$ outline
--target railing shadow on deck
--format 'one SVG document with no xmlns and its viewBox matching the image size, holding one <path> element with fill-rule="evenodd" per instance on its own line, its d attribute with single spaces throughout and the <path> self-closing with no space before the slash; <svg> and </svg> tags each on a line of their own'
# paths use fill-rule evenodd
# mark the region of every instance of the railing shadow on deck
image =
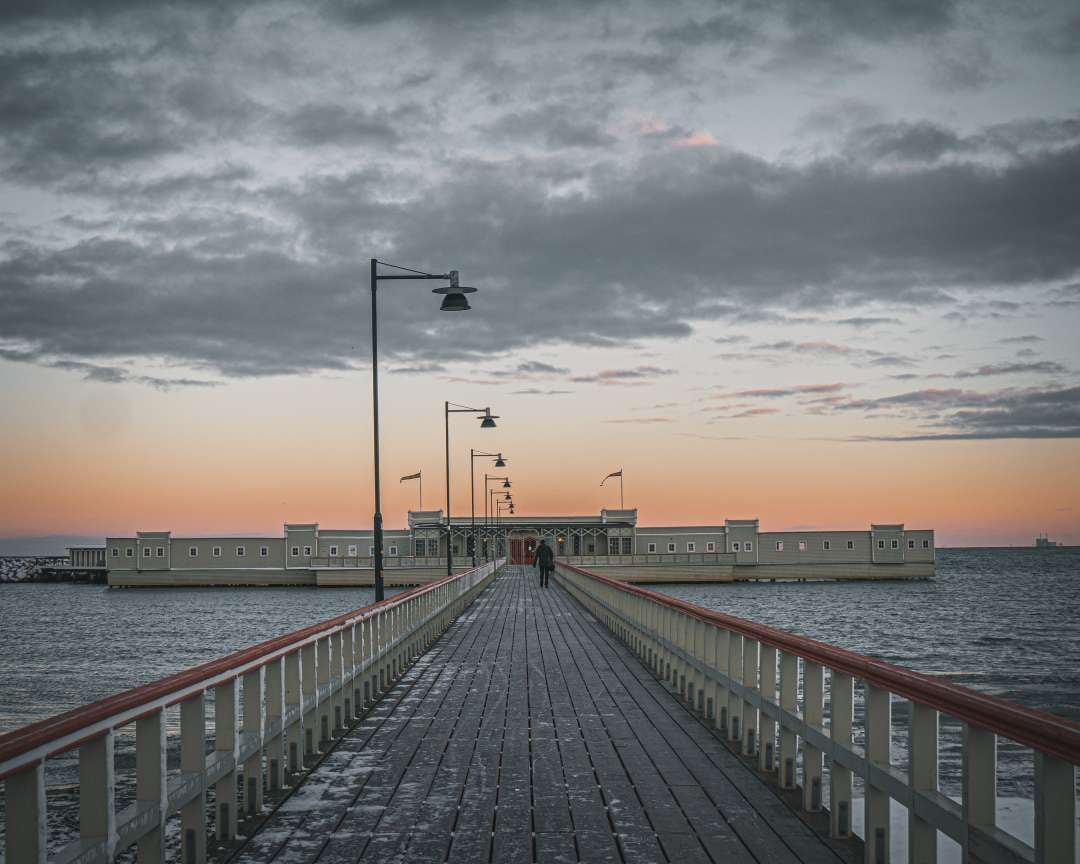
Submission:
<svg viewBox="0 0 1080 864">
<path fill-rule="evenodd" d="M 165 821 L 172 813 L 181 813 L 181 861 L 201 864 L 207 859 L 207 790 L 214 787 L 216 840 L 227 844 L 236 838 L 239 818 L 258 816 L 264 809 L 264 794 L 278 795 L 304 771 L 304 762 L 324 751 L 434 642 L 494 577 L 505 561 L 499 559 L 399 594 L 388 599 L 0 736 L 0 778 L 5 784 L 7 864 L 108 861 L 130 846 L 137 846 L 140 863 L 165 861 Z M 79 837 L 50 856 L 47 830 L 45 760 L 77 748 L 79 763 Z M 117 813 L 114 744 L 119 729 L 135 725 L 135 802 Z M 167 771 L 166 709 L 175 706 L 180 710 L 180 772 Z M 206 698 L 211 690 L 214 703 L 214 751 L 207 755 Z"/>
<path fill-rule="evenodd" d="M 800 790 L 803 811 L 821 812 L 823 759 L 830 760 L 829 834 L 834 837 L 852 836 L 852 781 L 855 774 L 865 781 L 864 826 L 867 862 L 887 864 L 890 845 L 890 800 L 900 803 L 908 812 L 908 861 L 929 864 L 937 860 L 938 831 L 961 846 L 963 861 L 1062 863 L 1075 861 L 1076 813 L 1075 766 L 1080 763 L 1080 725 L 859 654 L 691 604 L 557 561 L 556 578 L 571 595 L 639 656 L 643 663 L 762 773 L 783 790 Z M 1034 750 L 1034 846 L 1025 843 L 996 824 L 997 740 L 999 736 Z M 943 714 L 962 722 L 962 800 L 958 803 L 938 790 L 939 716 Z M 893 695 L 911 701 L 909 771 L 901 771 L 891 761 L 891 716 Z M 861 680 L 865 688 L 864 749 L 853 744 L 854 681 Z M 826 694 L 831 708 L 828 728 L 823 717 Z M 800 664 L 804 695 L 799 705 Z M 801 749 L 802 777 L 797 777 Z"/>
</svg>

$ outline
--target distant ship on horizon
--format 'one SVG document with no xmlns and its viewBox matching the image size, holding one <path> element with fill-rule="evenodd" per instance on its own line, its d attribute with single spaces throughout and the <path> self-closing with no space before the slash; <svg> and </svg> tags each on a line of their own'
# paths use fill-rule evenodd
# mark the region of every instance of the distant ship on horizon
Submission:
<svg viewBox="0 0 1080 864">
<path fill-rule="evenodd" d="M 1045 548 L 1056 548 L 1061 546 L 1061 544 L 1055 541 L 1050 540 L 1046 534 L 1044 533 L 1035 538 L 1035 547 L 1040 549 Z"/>
</svg>

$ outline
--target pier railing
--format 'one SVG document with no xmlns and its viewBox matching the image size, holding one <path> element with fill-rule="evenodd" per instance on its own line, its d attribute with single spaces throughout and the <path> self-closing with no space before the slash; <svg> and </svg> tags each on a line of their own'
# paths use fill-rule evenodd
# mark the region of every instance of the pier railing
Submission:
<svg viewBox="0 0 1080 864">
<path fill-rule="evenodd" d="M 887 864 L 890 846 L 890 800 L 900 802 L 908 811 L 908 861 L 923 864 L 936 862 L 938 831 L 961 845 L 964 862 L 1074 862 L 1076 822 L 1075 768 L 1080 762 L 1080 725 L 855 653 L 701 607 L 557 561 L 557 579 L 685 701 L 711 723 L 740 752 L 783 789 L 801 788 L 801 806 L 808 811 L 822 810 L 823 759 L 829 759 L 829 822 L 832 837 L 851 836 L 853 775 L 865 780 L 864 831 L 867 862 Z M 1023 842 L 996 824 L 997 740 L 999 736 L 1034 750 L 1034 846 Z M 962 722 L 962 799 L 959 803 L 941 792 L 938 785 L 939 717 L 942 713 Z M 911 701 L 908 770 L 892 765 L 892 695 Z M 865 688 L 864 747 L 853 744 L 854 684 L 861 679 Z M 830 710 L 828 727 L 823 720 L 827 679 Z M 802 668 L 802 696 L 799 700 L 800 664 Z"/>
<path fill-rule="evenodd" d="M 207 790 L 215 789 L 214 827 L 218 840 L 226 842 L 236 837 L 238 818 L 260 814 L 265 792 L 278 793 L 304 766 L 304 759 L 316 757 L 430 645 L 487 585 L 503 562 L 496 560 L 383 601 L 0 736 L 0 777 L 5 785 L 7 864 L 44 863 L 48 856 L 45 772 L 46 759 L 77 748 L 79 764 L 79 839 L 65 845 L 51 857 L 56 862 L 108 862 L 127 847 L 137 845 L 139 862 L 165 861 L 165 819 L 179 811 L 181 818 L 181 862 L 199 864 L 206 859 L 208 827 Z M 119 729 L 135 725 L 135 802 L 118 813 L 116 809 L 114 743 Z M 180 771 L 168 772 L 166 710 L 176 705 L 180 712 Z M 207 754 L 206 697 L 212 691 L 214 750 Z"/>
</svg>

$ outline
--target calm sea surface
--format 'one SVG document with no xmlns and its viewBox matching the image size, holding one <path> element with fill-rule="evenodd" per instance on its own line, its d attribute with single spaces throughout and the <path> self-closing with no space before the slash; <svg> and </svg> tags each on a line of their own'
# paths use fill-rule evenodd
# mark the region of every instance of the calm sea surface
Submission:
<svg viewBox="0 0 1080 864">
<path fill-rule="evenodd" d="M 672 596 L 861 652 L 1080 722 L 1080 549 L 1032 550 L 939 550 L 937 577 L 926 582 L 780 583 L 659 587 Z M 39 584 L 0 586 L 0 733 L 373 602 L 370 589 L 186 589 L 120 590 L 91 586 Z M 1030 795 L 1031 753 L 1002 744 L 999 788 L 1002 795 Z M 943 720 L 942 781 L 946 791 L 954 791 L 959 777 L 958 731 Z M 894 703 L 895 762 L 906 764 L 906 703 Z M 72 782 L 74 759 L 50 769 L 50 783 Z M 862 701 L 857 690 L 857 724 Z"/>
</svg>

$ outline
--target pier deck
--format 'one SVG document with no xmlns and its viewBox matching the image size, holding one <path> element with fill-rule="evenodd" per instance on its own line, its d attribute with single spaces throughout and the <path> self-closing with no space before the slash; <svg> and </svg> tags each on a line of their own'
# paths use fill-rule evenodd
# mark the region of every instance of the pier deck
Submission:
<svg viewBox="0 0 1080 864">
<path fill-rule="evenodd" d="M 855 848 L 846 841 L 834 849 L 657 681 L 640 662 L 557 585 L 541 591 L 531 568 L 508 567 L 496 580 L 237 851 L 231 860 L 244 864 L 359 861 L 568 862 L 840 862 Z"/>
</svg>

